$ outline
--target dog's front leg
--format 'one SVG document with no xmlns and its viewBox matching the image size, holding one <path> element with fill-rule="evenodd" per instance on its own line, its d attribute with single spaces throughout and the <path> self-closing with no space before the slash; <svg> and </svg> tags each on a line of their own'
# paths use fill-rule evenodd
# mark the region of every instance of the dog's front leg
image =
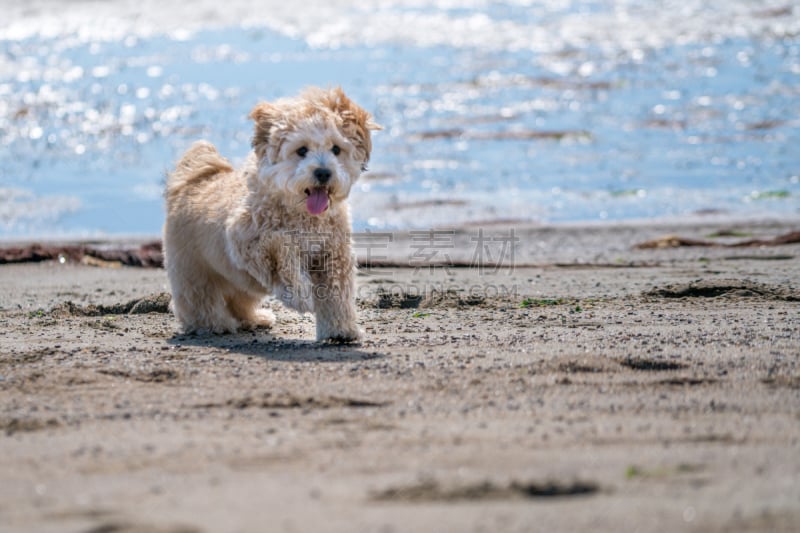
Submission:
<svg viewBox="0 0 800 533">
<path fill-rule="evenodd" d="M 310 272 L 313 285 L 313 293 L 314 309 L 316 320 L 316 335 L 318 341 L 345 342 L 357 342 L 361 337 L 361 332 L 358 327 L 355 300 L 355 262 L 348 249 L 345 254 L 337 257 L 331 257 L 323 269 Z"/>
<path fill-rule="evenodd" d="M 249 232 L 238 231 L 235 226 L 228 230 L 229 254 L 234 264 L 246 272 L 261 285 L 265 293 L 271 293 L 288 307 L 302 313 L 313 312 L 312 285 L 309 275 L 304 269 L 298 246 L 292 236 L 278 233 L 257 235 L 255 231 L 248 227 Z"/>
</svg>

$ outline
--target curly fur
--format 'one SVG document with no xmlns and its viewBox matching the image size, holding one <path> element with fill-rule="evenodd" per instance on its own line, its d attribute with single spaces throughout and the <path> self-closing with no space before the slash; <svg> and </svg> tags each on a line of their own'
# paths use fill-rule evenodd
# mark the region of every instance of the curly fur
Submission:
<svg viewBox="0 0 800 533">
<path fill-rule="evenodd" d="M 167 217 L 164 229 L 165 260 L 171 288 L 173 310 L 184 331 L 220 333 L 274 323 L 274 315 L 259 305 L 266 294 L 273 294 L 291 309 L 315 313 L 317 340 L 354 341 L 360 338 L 354 299 L 356 263 L 351 253 L 349 208 L 346 201 L 351 188 L 366 165 L 372 149 L 370 131 L 378 128 L 370 114 L 351 101 L 340 88 L 325 90 L 311 87 L 295 98 L 257 104 L 250 116 L 254 121 L 253 151 L 238 171 L 207 141 L 196 142 L 183 156 L 167 179 L 166 196 Z M 326 209 L 317 215 L 308 204 L 313 193 Z M 318 169 L 325 169 L 325 175 L 320 177 Z"/>
</svg>

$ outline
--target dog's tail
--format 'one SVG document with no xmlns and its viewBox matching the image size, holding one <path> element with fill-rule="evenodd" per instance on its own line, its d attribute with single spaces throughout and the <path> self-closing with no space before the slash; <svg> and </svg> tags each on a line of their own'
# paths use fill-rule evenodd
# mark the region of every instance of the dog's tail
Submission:
<svg viewBox="0 0 800 533">
<path fill-rule="evenodd" d="M 179 193 L 186 187 L 207 179 L 211 179 L 218 174 L 233 171 L 233 167 L 228 160 L 221 156 L 214 146 L 210 143 L 205 141 L 197 141 L 186 152 L 177 164 L 176 169 L 167 175 L 166 194 L 168 199 Z"/>
</svg>

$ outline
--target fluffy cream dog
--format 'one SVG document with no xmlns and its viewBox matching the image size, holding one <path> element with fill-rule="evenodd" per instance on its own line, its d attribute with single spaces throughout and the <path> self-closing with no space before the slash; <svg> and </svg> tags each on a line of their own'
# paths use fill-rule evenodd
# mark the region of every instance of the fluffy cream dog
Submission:
<svg viewBox="0 0 800 533">
<path fill-rule="evenodd" d="M 296 98 L 258 104 L 249 115 L 255 122 L 254 149 L 241 169 L 237 170 L 208 142 L 196 142 L 184 155 L 167 179 L 166 196 L 167 217 L 164 232 L 165 260 L 171 287 L 173 311 L 185 332 L 234 332 L 241 328 L 274 324 L 274 314 L 258 305 L 267 294 L 273 294 L 287 306 L 301 312 L 313 312 L 316 317 L 316 336 L 319 341 L 353 342 L 360 337 L 355 308 L 355 261 L 351 252 L 349 207 L 346 202 L 350 189 L 366 166 L 371 150 L 370 130 L 380 129 L 369 113 L 351 101 L 340 88 L 328 90 L 309 88 Z"/>
</svg>

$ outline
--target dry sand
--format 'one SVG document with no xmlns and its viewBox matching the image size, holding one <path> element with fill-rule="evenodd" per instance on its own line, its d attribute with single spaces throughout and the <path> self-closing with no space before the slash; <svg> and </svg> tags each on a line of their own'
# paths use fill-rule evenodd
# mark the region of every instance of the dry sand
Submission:
<svg viewBox="0 0 800 533">
<path fill-rule="evenodd" d="M 796 223 L 750 223 L 716 225 L 519 228 L 515 268 L 408 268 L 425 265 L 419 235 L 395 235 L 389 248 L 369 251 L 386 267 L 365 270 L 360 276 L 359 308 L 366 339 L 358 346 L 315 345 L 312 320 L 273 306 L 280 321 L 273 329 L 228 336 L 194 337 L 175 335 L 175 319 L 165 311 L 166 274 L 160 269 L 105 268 L 56 262 L 0 266 L 0 530 L 69 532 L 366 531 L 800 531 L 800 245 L 736 248 L 720 246 L 636 249 L 632 245 L 672 233 L 706 241 L 710 232 L 733 229 L 766 239 L 798 228 Z M 432 260 L 468 265 L 475 254 L 477 228 L 448 234 Z M 483 236 L 503 236 L 508 232 L 493 226 Z M 733 236 L 712 241 L 731 242 L 745 238 Z"/>
</svg>

